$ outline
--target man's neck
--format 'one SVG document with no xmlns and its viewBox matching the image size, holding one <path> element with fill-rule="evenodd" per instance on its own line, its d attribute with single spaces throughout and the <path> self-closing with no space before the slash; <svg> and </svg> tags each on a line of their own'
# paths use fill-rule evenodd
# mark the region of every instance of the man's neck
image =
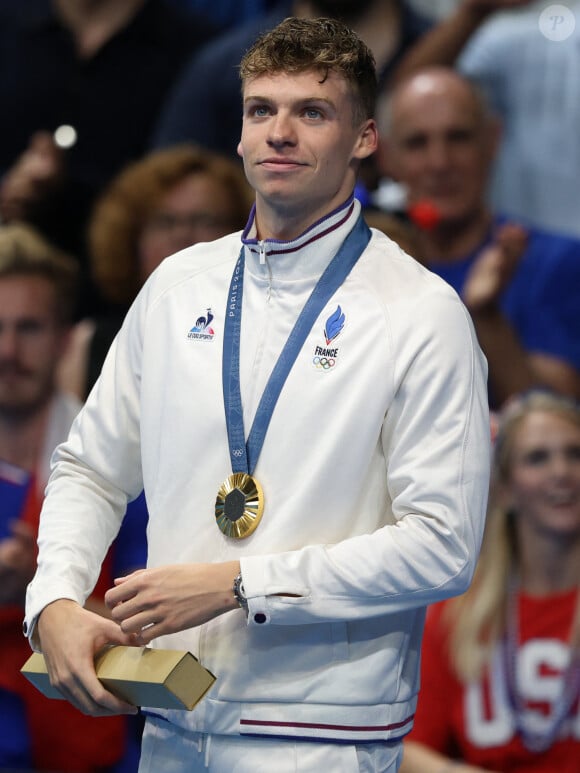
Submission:
<svg viewBox="0 0 580 773">
<path fill-rule="evenodd" d="M 259 196 L 256 197 L 255 223 L 257 238 L 261 240 L 268 239 L 275 239 L 283 241 L 291 241 L 299 237 L 315 223 L 321 220 L 343 205 L 350 197 L 346 194 L 339 194 L 334 201 L 327 202 L 326 206 L 313 209 L 305 214 L 303 207 L 298 207 L 294 212 L 288 207 L 274 207 Z"/>
<path fill-rule="evenodd" d="M 146 0 L 88 0 L 53 0 L 55 11 L 62 22 L 69 30 L 74 38 L 79 56 L 83 59 L 89 59 L 97 53 L 118 31 L 124 28 L 144 4 Z"/>
<path fill-rule="evenodd" d="M 27 416 L 15 416 L 10 413 L 6 414 L 0 412 L 0 459 L 30 472 L 34 472 L 37 467 L 44 444 L 51 402 L 50 401 Z"/>
<path fill-rule="evenodd" d="M 491 213 L 484 209 L 468 220 L 443 223 L 430 230 L 417 230 L 417 238 L 419 257 L 428 265 L 432 263 L 453 263 L 461 260 L 483 243 L 489 232 L 493 219 Z"/>
<path fill-rule="evenodd" d="M 274 239 L 284 241 L 292 241 L 301 235 L 308 227 L 312 223 L 309 221 L 305 222 L 302 218 L 294 220 L 291 218 L 284 216 L 277 217 L 275 213 L 270 212 L 266 218 L 263 213 L 256 209 L 255 221 L 257 237 L 260 241 L 267 239 Z"/>
</svg>

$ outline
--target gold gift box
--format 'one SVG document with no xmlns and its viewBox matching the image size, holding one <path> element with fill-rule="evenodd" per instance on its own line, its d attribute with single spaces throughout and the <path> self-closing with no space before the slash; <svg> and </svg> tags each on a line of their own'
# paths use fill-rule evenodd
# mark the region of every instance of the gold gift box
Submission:
<svg viewBox="0 0 580 773">
<path fill-rule="evenodd" d="M 111 693 L 133 705 L 160 708 L 192 710 L 208 691 L 215 681 L 215 676 L 201 665 L 190 652 L 123 646 L 111 646 L 95 657 L 96 676 Z M 20 670 L 28 680 L 48 698 L 63 699 L 61 693 L 50 684 L 46 664 L 42 654 L 33 653 Z"/>
</svg>

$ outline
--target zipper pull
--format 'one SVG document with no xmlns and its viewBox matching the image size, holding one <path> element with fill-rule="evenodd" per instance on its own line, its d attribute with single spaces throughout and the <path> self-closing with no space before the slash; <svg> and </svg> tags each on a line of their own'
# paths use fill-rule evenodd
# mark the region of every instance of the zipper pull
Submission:
<svg viewBox="0 0 580 773">
<path fill-rule="evenodd" d="M 259 244 L 260 248 L 259 261 L 260 265 L 264 265 L 266 262 L 266 246 L 264 241 L 260 241 Z"/>
</svg>

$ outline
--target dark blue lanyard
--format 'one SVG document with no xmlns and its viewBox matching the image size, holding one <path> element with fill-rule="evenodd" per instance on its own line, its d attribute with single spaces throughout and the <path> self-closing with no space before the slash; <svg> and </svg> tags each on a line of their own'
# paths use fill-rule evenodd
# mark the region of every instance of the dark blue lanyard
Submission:
<svg viewBox="0 0 580 773">
<path fill-rule="evenodd" d="M 245 438 L 240 383 L 239 363 L 244 264 L 244 248 L 242 248 L 231 279 L 225 318 L 222 370 L 223 394 L 232 471 L 253 474 L 275 406 L 288 375 L 313 325 L 328 301 L 343 283 L 370 240 L 371 232 L 360 214 L 357 222 L 320 278 L 303 308 L 273 369 L 260 401 L 247 442 Z"/>
</svg>

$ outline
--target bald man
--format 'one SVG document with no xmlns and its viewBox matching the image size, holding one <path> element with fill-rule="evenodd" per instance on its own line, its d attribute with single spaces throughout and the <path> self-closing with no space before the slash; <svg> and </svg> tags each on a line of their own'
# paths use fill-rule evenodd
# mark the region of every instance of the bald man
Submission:
<svg viewBox="0 0 580 773">
<path fill-rule="evenodd" d="M 515 394 L 539 385 L 576 397 L 580 397 L 580 306 L 576 300 L 580 281 L 580 241 L 531 230 L 491 212 L 486 201 L 488 182 L 501 129 L 476 88 L 451 68 L 435 67 L 424 69 L 404 80 L 379 104 L 380 154 L 382 171 L 403 184 L 407 190 L 409 214 L 416 219 L 418 253 L 423 261 L 459 292 L 471 314 L 483 349 L 489 361 L 490 404 L 496 407 Z"/>
</svg>

